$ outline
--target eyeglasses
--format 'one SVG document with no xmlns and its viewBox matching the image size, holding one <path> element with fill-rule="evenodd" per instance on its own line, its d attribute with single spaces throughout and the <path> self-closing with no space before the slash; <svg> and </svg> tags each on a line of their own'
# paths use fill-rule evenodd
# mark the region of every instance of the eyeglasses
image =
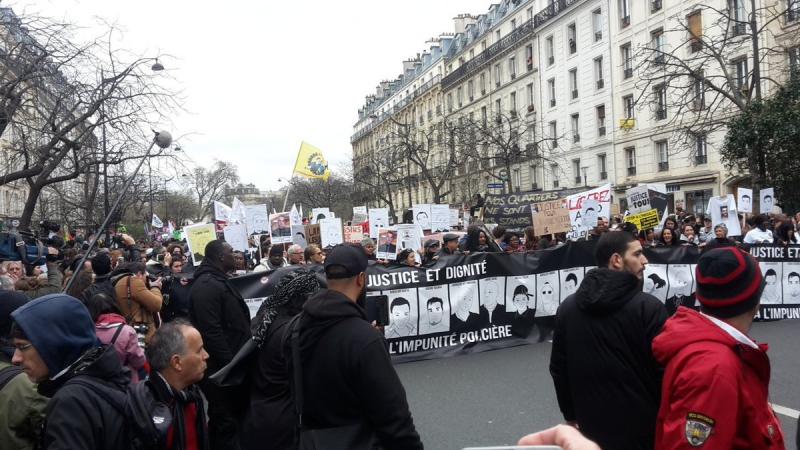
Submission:
<svg viewBox="0 0 800 450">
<path fill-rule="evenodd" d="M 29 344 L 16 345 L 14 346 L 17 351 L 23 352 L 27 350 L 33 346 L 32 343 L 27 343 Z"/>
</svg>

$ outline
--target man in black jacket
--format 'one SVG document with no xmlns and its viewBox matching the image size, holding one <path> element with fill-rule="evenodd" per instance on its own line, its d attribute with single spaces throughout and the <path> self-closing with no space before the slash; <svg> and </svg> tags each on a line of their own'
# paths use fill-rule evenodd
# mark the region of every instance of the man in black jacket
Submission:
<svg viewBox="0 0 800 450">
<path fill-rule="evenodd" d="M 130 440 L 123 411 L 130 374 L 122 366 L 114 348 L 102 346 L 95 334 L 95 328 L 87 310 L 78 299 L 64 294 L 50 294 L 29 302 L 12 313 L 15 352 L 11 362 L 20 366 L 31 381 L 38 384 L 38 393 L 50 398 L 45 413 L 46 417 L 39 448 L 96 450 L 128 448 Z"/>
<path fill-rule="evenodd" d="M 567 422 L 578 426 L 585 435 L 606 449 L 652 449 L 654 445 L 656 417 L 660 399 L 661 371 L 652 354 L 651 342 L 660 331 L 667 318 L 666 308 L 658 299 L 642 292 L 642 277 L 647 262 L 640 243 L 632 234 L 623 232 L 608 232 L 598 240 L 595 249 L 595 258 L 599 267 L 588 272 L 576 293 L 566 298 L 557 312 L 550 367 L 560 408 Z"/>
<path fill-rule="evenodd" d="M 373 433 L 378 444 L 384 449 L 423 449 L 422 444 L 411 417 L 404 389 L 388 354 L 383 336 L 367 321 L 363 307 L 366 296 L 366 279 L 367 257 L 359 248 L 345 244 L 337 246 L 329 253 L 324 265 L 328 287 L 312 297 L 304 304 L 301 318 L 298 324 L 304 394 L 303 423 L 306 428 L 317 429 L 363 424 Z"/>
<path fill-rule="evenodd" d="M 98 293 L 105 293 L 112 299 L 116 298 L 114 286 L 110 280 L 111 268 L 111 260 L 108 252 L 102 252 L 94 256 L 91 260 L 92 271 L 95 273 L 94 283 L 84 290 L 80 299 L 85 305 L 92 296 Z"/>
<path fill-rule="evenodd" d="M 233 249 L 229 244 L 215 239 L 207 244 L 203 261 L 195 273 L 190 295 L 191 299 L 190 312 L 191 321 L 200 333 L 206 349 L 209 355 L 207 375 L 214 373 L 229 363 L 238 351 L 251 337 L 249 310 L 240 294 L 229 285 L 227 273 L 234 269 Z M 210 447 L 214 449 L 239 449 L 238 428 L 247 405 L 247 386 L 218 387 L 205 378 L 200 385 L 208 401 L 209 433 Z"/>
</svg>

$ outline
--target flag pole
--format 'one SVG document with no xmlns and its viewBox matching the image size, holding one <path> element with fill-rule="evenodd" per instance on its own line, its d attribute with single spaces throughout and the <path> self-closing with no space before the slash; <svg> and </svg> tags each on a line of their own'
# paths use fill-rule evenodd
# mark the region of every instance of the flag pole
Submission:
<svg viewBox="0 0 800 450">
<path fill-rule="evenodd" d="M 288 198 L 289 193 L 291 189 L 291 181 L 295 173 L 300 154 L 302 150 L 304 141 L 301 141 L 301 146 L 298 151 L 296 159 L 292 172 L 288 181 L 289 183 L 285 196 L 281 212 L 285 212 L 287 204 Z"/>
</svg>

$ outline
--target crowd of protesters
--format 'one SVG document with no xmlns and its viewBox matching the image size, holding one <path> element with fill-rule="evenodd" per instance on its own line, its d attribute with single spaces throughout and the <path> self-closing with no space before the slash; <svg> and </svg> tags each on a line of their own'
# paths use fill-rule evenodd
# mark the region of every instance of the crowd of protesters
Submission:
<svg viewBox="0 0 800 450">
<path fill-rule="evenodd" d="M 520 232 L 476 223 L 465 230 L 422 241 L 420 249 L 401 249 L 393 261 L 378 260 L 375 241 L 367 237 L 359 244 L 330 247 L 270 244 L 268 238 L 251 244 L 253 252 L 237 252 L 220 239 L 206 245 L 202 263 L 195 265 L 185 241 L 143 242 L 121 233 L 87 254 L 87 246 L 79 238 L 47 251 L 54 256 L 38 267 L 11 261 L 0 263 L 0 409 L 8 411 L 0 423 L 0 448 L 45 448 L 294 449 L 302 439 L 332 439 L 336 437 L 313 430 L 338 430 L 339 435 L 371 440 L 387 449 L 422 449 L 404 390 L 390 360 L 381 329 L 368 322 L 364 311 L 368 264 L 422 266 L 453 255 L 487 252 L 533 252 L 567 244 L 566 234 L 539 236 L 531 226 Z M 742 236 L 729 237 L 725 225 L 678 210 L 657 229 L 639 230 L 619 217 L 601 218 L 583 239 L 595 240 L 598 269 L 588 272 L 577 293 L 566 300 L 555 318 L 551 370 L 560 407 L 570 427 L 562 426 L 522 438 L 520 444 L 559 444 L 567 448 L 687 448 L 709 443 L 711 448 L 783 448 L 782 431 L 766 401 L 769 365 L 764 349 L 746 336 L 763 286 L 757 262 L 736 247 L 763 243 L 798 244 L 798 215 L 757 215 L 743 222 Z M 644 247 L 695 246 L 704 251 L 698 266 L 699 312 L 683 307 L 670 319 L 662 302 L 643 292 Z M 253 272 L 273 272 L 286 268 L 294 269 L 280 280 L 253 320 L 241 294 L 230 285 L 230 278 Z M 152 434 L 138 424 L 127 406 L 138 400 L 148 407 L 158 403 L 169 411 L 167 425 Z M 707 387 L 723 368 L 731 378 L 711 394 L 696 395 L 674 386 Z M 763 430 L 743 415 L 745 406 L 728 410 L 713 401 L 713 394 L 737 399 L 758 417 Z M 209 377 L 230 369 L 247 372 L 236 382 L 220 382 Z M 685 367 L 695 356 L 715 363 L 698 365 L 688 380 Z M 719 287 L 718 279 L 733 280 L 728 287 Z M 744 357 L 752 367 L 739 368 Z M 761 432 L 762 443 L 752 441 Z"/>
</svg>

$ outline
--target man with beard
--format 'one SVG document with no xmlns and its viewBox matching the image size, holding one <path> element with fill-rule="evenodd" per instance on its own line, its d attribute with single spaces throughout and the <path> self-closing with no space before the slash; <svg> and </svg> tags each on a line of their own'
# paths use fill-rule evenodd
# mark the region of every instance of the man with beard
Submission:
<svg viewBox="0 0 800 450">
<path fill-rule="evenodd" d="M 392 300 L 390 307 L 390 318 L 391 322 L 386 330 L 386 338 L 396 338 L 400 337 L 413 336 L 417 334 L 416 327 L 410 317 L 411 309 L 409 301 L 402 297 L 398 297 Z"/>
<path fill-rule="evenodd" d="M 404 388 L 392 364 L 382 334 L 367 321 L 365 311 L 367 257 L 360 248 L 346 244 L 334 247 L 327 256 L 324 266 L 328 288 L 320 291 L 306 301 L 298 320 L 289 326 L 285 353 L 291 354 L 293 341 L 299 348 L 300 379 L 303 401 L 297 408 L 302 411 L 302 430 L 308 431 L 347 426 L 359 426 L 362 431 L 372 436 L 374 443 L 381 447 L 414 450 L 423 448 L 409 409 Z M 296 367 L 294 363 L 289 364 L 289 380 L 294 379 Z"/>
<path fill-rule="evenodd" d="M 655 441 L 655 427 L 660 395 L 661 373 L 652 353 L 651 344 L 667 319 L 665 307 L 658 299 L 642 291 L 642 278 L 647 261 L 639 241 L 631 233 L 611 232 L 600 237 L 595 248 L 595 257 L 598 268 L 589 271 L 575 294 L 565 299 L 557 312 L 550 367 L 560 408 L 567 422 L 578 426 L 585 435 L 606 449 L 652 449 Z"/>
<path fill-rule="evenodd" d="M 443 300 L 438 297 L 431 297 L 426 304 L 428 323 L 424 334 L 445 332 L 449 331 L 448 325 L 444 320 L 444 311 Z"/>
</svg>

